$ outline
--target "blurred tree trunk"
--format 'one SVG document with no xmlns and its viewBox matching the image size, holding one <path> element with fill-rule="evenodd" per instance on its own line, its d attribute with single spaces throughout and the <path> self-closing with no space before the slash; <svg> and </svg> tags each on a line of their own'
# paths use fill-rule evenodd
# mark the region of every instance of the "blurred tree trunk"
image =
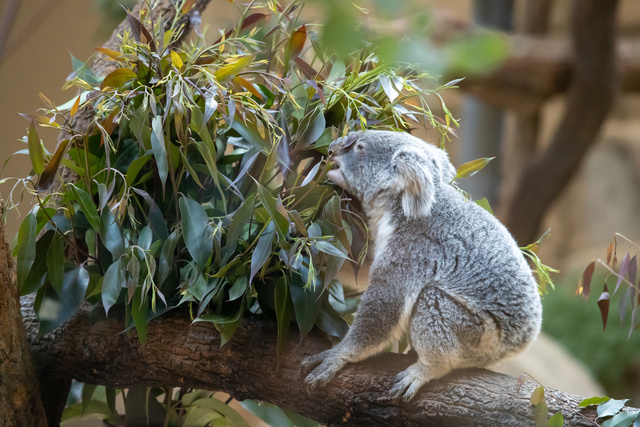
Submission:
<svg viewBox="0 0 640 427">
<path fill-rule="evenodd" d="M 578 169 L 587 151 L 593 144 L 600 128 L 610 110 L 618 83 L 616 72 L 616 18 L 617 0 L 575 0 L 573 5 L 572 22 L 572 34 L 575 56 L 575 66 L 567 97 L 565 114 L 550 144 L 543 149 L 533 150 L 529 155 L 529 161 L 513 176 L 514 186 L 505 189 L 497 214 L 514 235 L 518 241 L 524 244 L 534 241 L 538 234 L 541 221 L 545 213 Z"/>
<path fill-rule="evenodd" d="M 19 426 L 46 426 L 45 412 L 41 401 L 36 373 L 25 334 L 20 311 L 20 303 L 16 281 L 14 263 L 5 234 L 4 223 L 0 220 L 0 323 L 1 327 L 0 336 L 0 426 L 6 427 Z M 0 200 L 0 218 L 3 217 L 4 204 Z"/>
<path fill-rule="evenodd" d="M 489 104 L 484 99 L 473 94 L 465 94 L 462 107 L 463 126 L 461 132 L 459 157 L 461 162 L 467 162 L 480 157 L 496 157 L 483 171 L 471 180 L 467 180 L 460 183 L 461 187 L 476 199 L 486 197 L 493 206 L 497 203 L 499 186 L 501 178 L 501 165 L 503 160 L 500 155 L 501 145 L 503 138 L 504 119 L 505 113 L 504 109 L 498 106 Z M 474 24 L 481 27 L 507 32 L 513 28 L 513 12 L 514 4 L 513 0 L 474 0 L 473 16 Z"/>
</svg>

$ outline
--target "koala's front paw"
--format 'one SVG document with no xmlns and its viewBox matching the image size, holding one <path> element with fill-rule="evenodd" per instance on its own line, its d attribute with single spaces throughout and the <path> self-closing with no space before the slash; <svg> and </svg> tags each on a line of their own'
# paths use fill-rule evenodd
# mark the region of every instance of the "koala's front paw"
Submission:
<svg viewBox="0 0 640 427">
<path fill-rule="evenodd" d="M 307 358 L 302 362 L 303 368 L 307 369 L 319 364 L 305 379 L 305 383 L 312 388 L 314 388 L 319 385 L 323 386 L 330 381 L 345 364 L 345 363 L 341 358 L 336 355 L 334 349 L 332 349 Z"/>
<path fill-rule="evenodd" d="M 420 389 L 429 379 L 428 373 L 425 367 L 417 363 L 415 363 L 402 372 L 397 375 L 394 380 L 394 385 L 388 394 L 393 398 L 402 398 L 406 403 L 412 400 Z"/>
<path fill-rule="evenodd" d="M 325 359 L 331 355 L 332 349 L 327 350 L 315 355 L 306 357 L 301 363 L 302 369 L 304 370 L 308 370 L 320 364 Z"/>
</svg>

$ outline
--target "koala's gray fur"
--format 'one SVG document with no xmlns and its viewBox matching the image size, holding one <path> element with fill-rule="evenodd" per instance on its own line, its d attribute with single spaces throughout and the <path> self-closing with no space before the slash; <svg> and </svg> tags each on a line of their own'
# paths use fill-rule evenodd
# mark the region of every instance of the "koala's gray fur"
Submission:
<svg viewBox="0 0 640 427">
<path fill-rule="evenodd" d="M 333 348 L 304 360 L 303 368 L 315 368 L 304 380 L 311 386 L 327 383 L 348 362 L 357 362 L 379 352 L 393 340 L 408 330 L 411 343 L 418 355 L 418 361 L 397 376 L 390 395 L 410 400 L 426 382 L 440 377 L 457 368 L 486 366 L 523 350 L 537 337 L 541 324 L 541 305 L 537 286 L 530 269 L 511 235 L 496 218 L 473 202 L 469 202 L 450 184 L 456 173 L 445 151 L 408 134 L 383 131 L 353 132 L 330 146 L 330 157 L 337 167 L 329 172 L 329 178 L 358 198 L 369 219 L 375 250 L 370 272 L 370 285 L 363 295 L 354 322 L 345 338 Z"/>
</svg>

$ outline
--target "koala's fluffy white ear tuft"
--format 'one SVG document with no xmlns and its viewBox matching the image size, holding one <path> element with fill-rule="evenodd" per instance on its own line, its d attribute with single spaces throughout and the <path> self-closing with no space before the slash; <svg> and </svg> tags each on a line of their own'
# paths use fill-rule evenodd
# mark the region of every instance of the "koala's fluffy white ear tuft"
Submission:
<svg viewBox="0 0 640 427">
<path fill-rule="evenodd" d="M 404 149 L 395 153 L 393 157 L 393 164 L 397 172 L 398 187 L 402 194 L 402 206 L 405 216 L 410 219 L 413 219 L 428 215 L 435 200 L 434 177 L 429 169 L 430 163 L 423 154 L 416 150 L 410 149 Z"/>
</svg>

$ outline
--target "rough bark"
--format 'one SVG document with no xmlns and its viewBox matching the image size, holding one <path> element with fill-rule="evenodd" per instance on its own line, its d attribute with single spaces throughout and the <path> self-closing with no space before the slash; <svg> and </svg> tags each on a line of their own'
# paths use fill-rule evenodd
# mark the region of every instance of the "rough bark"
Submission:
<svg viewBox="0 0 640 427">
<path fill-rule="evenodd" d="M 250 398 L 270 402 L 330 425 L 337 425 L 348 422 L 352 425 L 421 425 L 428 426 L 465 425 L 508 426 L 533 425 L 533 407 L 528 400 L 536 384 L 526 381 L 519 388 L 517 379 L 482 369 L 460 370 L 427 385 L 412 402 L 391 401 L 385 395 L 394 376 L 414 361 L 411 355 L 385 354 L 358 364 L 350 364 L 325 388 L 307 390 L 299 364 L 304 357 L 326 349 L 330 344 L 323 335 L 314 331 L 301 342 L 293 328 L 278 368 L 276 361 L 277 328 L 275 322 L 255 317 L 245 319 L 229 342 L 221 349 L 219 334 L 211 323 L 190 324 L 187 310 L 175 310 L 150 323 L 146 348 L 141 348 L 135 332 L 123 333 L 123 320 L 113 315 L 104 320 L 102 311 L 86 308 L 57 330 L 41 338 L 36 338 L 31 310 L 25 306 L 25 319 L 31 334 L 31 348 L 39 364 L 46 366 L 55 378 L 72 377 L 80 381 L 122 388 L 137 386 L 191 387 L 201 389 L 225 391 L 238 400 Z M 593 425 L 595 415 L 593 409 L 577 410 L 577 404 L 583 398 L 551 389 L 545 389 L 550 415 L 562 410 L 566 426 Z"/>
<path fill-rule="evenodd" d="M 546 148 L 535 153 L 528 165 L 522 168 L 518 176 L 514 178 L 515 184 L 504 192 L 498 215 L 520 243 L 534 242 L 544 213 L 564 188 L 569 180 L 577 170 L 589 148 L 593 145 L 598 132 L 611 107 L 617 86 L 615 37 L 617 0 L 576 0 L 573 8 L 572 31 L 575 53 L 575 66 L 567 98 L 565 113 L 551 142 Z"/>
<path fill-rule="evenodd" d="M 35 370 L 22 322 L 20 311 L 20 304 L 13 260 L 5 234 L 4 224 L 0 221 L 0 324 L 2 328 L 0 335 L 0 425 L 8 427 L 15 426 L 45 426 L 44 408 L 39 398 L 39 389 Z M 4 205 L 0 199 L 0 219 L 3 215 Z"/>
</svg>

